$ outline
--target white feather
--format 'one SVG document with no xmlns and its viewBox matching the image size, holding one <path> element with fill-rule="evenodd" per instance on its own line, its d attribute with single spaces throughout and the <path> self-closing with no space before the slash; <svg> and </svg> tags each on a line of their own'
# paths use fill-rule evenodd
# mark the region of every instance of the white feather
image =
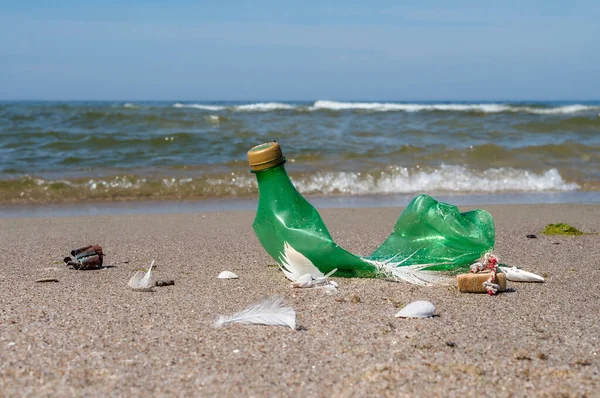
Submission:
<svg viewBox="0 0 600 398">
<path fill-rule="evenodd" d="M 337 283 L 328 279 L 329 277 L 337 271 L 337 268 L 331 271 L 327 274 L 321 277 L 315 278 L 310 274 L 306 274 L 299 277 L 296 281 L 291 284 L 293 288 L 301 288 L 324 287 L 328 286 L 334 288 L 332 289 L 337 289 L 338 285 Z"/>
<path fill-rule="evenodd" d="M 155 261 L 153 259 L 149 268 L 146 272 L 142 271 L 137 271 L 131 279 L 129 280 L 128 285 L 130 288 L 136 291 L 152 291 L 153 287 L 151 284 L 151 274 L 153 265 Z"/>
<path fill-rule="evenodd" d="M 273 296 L 262 302 L 252 305 L 240 312 L 227 316 L 220 316 L 216 322 L 214 327 L 220 327 L 232 323 L 255 324 L 259 324 L 277 326 L 286 326 L 295 330 L 296 326 L 295 315 L 295 309 L 284 306 L 283 298 L 280 296 Z"/>
<path fill-rule="evenodd" d="M 506 274 L 506 278 L 510 281 L 523 282 L 544 282 L 545 280 L 543 277 L 533 273 L 519 269 L 516 267 L 509 268 L 507 267 L 498 267 Z"/>
<path fill-rule="evenodd" d="M 306 274 L 310 274 L 315 279 L 324 277 L 323 273 L 306 257 L 295 249 L 287 242 L 284 243 L 284 252 L 280 254 L 280 263 L 279 267 L 287 278 L 293 282 L 295 282 L 301 277 Z"/>
<path fill-rule="evenodd" d="M 313 282 L 313 278 L 311 274 L 305 274 L 300 277 L 293 282 L 291 283 L 292 287 L 299 288 L 308 288 L 313 287 L 314 283 Z"/>
<path fill-rule="evenodd" d="M 394 257 L 384 261 L 377 261 L 364 258 L 364 260 L 371 264 L 384 274 L 390 276 L 396 280 L 402 280 L 416 285 L 427 286 L 437 284 L 449 284 L 453 282 L 453 279 L 449 276 L 444 274 L 439 271 L 423 271 L 424 268 L 436 265 L 442 265 L 447 263 L 416 264 L 405 266 L 401 265 L 415 255 L 420 249 L 419 249 L 412 253 L 411 255 L 400 261 L 394 261 Z"/>
</svg>

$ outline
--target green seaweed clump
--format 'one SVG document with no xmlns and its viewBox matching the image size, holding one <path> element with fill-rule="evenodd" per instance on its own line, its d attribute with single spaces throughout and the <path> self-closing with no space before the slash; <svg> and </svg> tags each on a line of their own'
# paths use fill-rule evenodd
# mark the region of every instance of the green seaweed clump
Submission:
<svg viewBox="0 0 600 398">
<path fill-rule="evenodd" d="M 564 223 L 560 223 L 556 224 L 548 224 L 542 232 L 542 234 L 549 235 L 568 235 L 572 236 L 583 235 L 585 233 L 568 224 Z"/>
</svg>

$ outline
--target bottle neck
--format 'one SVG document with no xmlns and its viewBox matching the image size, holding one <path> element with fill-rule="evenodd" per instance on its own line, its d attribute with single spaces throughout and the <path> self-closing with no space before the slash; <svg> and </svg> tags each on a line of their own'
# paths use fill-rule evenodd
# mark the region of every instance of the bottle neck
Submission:
<svg viewBox="0 0 600 398">
<path fill-rule="evenodd" d="M 257 180 L 259 187 L 259 194 L 261 194 L 266 190 L 274 189 L 275 188 L 279 190 L 284 189 L 291 189 L 296 190 L 291 181 L 289 177 L 283 164 L 261 171 L 255 172 Z"/>
</svg>

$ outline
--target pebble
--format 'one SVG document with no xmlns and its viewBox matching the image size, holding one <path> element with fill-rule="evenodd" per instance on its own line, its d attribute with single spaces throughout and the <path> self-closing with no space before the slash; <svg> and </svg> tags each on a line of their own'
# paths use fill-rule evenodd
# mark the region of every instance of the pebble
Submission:
<svg viewBox="0 0 600 398">
<path fill-rule="evenodd" d="M 168 286 L 173 285 L 175 284 L 174 280 L 159 280 L 155 282 L 155 286 L 161 287 L 162 286 Z"/>
<path fill-rule="evenodd" d="M 55 278 L 40 278 L 42 279 L 38 279 L 34 282 L 39 283 L 58 282 L 59 282 L 59 280 Z"/>
</svg>

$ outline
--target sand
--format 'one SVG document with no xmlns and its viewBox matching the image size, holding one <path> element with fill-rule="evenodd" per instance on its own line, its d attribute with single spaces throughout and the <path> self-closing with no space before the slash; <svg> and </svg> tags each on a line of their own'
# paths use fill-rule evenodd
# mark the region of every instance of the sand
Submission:
<svg viewBox="0 0 600 398">
<path fill-rule="evenodd" d="M 253 212 L 240 212 L 0 219 L 0 396 L 167 396 L 535 396 L 600 396 L 600 292 L 600 235 L 569 237 L 548 237 L 538 234 L 547 223 L 566 222 L 588 232 L 600 232 L 600 205 L 506 205 L 484 206 L 496 219 L 497 243 L 495 251 L 503 262 L 546 276 L 545 284 L 509 283 L 514 290 L 495 297 L 459 293 L 455 287 L 421 287 L 381 280 L 333 278 L 341 285 L 336 296 L 312 289 L 293 289 L 260 245 L 251 230 Z M 322 215 L 337 243 L 355 253 L 368 254 L 388 236 L 401 208 L 321 210 Z M 232 325 L 217 329 L 212 326 L 218 315 L 235 312 L 277 293 L 296 310 L 299 329 L 249 325 Z M 107 268 L 94 271 L 67 270 L 61 260 L 71 249 L 93 243 L 103 245 Z M 175 286 L 157 288 L 151 293 L 133 292 L 126 282 L 140 268 L 156 259 L 155 279 L 175 279 Z M 414 300 L 431 300 L 439 316 L 429 319 L 401 319 L 393 317 L 400 307 Z M 238 280 L 219 280 L 216 276 L 225 269 L 239 274 Z M 59 283 L 34 283 L 38 278 L 57 278 Z M 537 233 L 537 240 L 525 237 Z"/>
</svg>

